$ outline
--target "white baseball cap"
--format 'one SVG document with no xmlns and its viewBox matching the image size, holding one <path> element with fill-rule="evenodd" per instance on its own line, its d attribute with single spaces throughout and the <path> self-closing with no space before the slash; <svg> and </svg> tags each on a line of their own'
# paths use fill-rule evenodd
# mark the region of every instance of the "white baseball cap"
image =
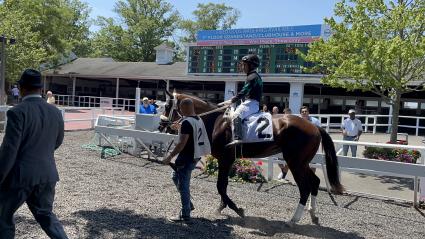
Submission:
<svg viewBox="0 0 425 239">
<path fill-rule="evenodd" d="M 143 101 L 147 101 L 150 100 L 146 97 L 145 97 L 141 100 Z"/>
<path fill-rule="evenodd" d="M 356 113 L 354 109 L 350 109 L 348 113 L 351 114 L 352 113 Z"/>
</svg>

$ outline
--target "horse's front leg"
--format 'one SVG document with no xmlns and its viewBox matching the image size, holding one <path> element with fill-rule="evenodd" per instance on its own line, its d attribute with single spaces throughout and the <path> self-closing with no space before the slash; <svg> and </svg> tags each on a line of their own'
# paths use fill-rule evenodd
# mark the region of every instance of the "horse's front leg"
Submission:
<svg viewBox="0 0 425 239">
<path fill-rule="evenodd" d="M 244 209 L 240 208 L 238 208 L 236 204 L 231 200 L 227 194 L 228 178 L 230 170 L 233 164 L 234 158 L 232 161 L 231 159 L 228 161 L 222 162 L 221 163 L 219 159 L 219 168 L 217 186 L 218 193 L 220 194 L 221 198 L 221 202 L 219 208 L 217 209 L 217 213 L 221 215 L 222 210 L 226 208 L 227 206 L 236 212 L 240 217 L 244 217 L 245 216 L 244 211 Z"/>
</svg>

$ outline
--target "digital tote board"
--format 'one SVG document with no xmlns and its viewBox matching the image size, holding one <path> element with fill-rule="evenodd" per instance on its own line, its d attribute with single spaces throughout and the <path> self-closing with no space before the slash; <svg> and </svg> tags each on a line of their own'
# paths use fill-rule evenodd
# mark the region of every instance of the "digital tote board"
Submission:
<svg viewBox="0 0 425 239">
<path fill-rule="evenodd" d="M 250 53 L 257 53 L 261 61 L 259 68 L 259 72 L 263 73 L 286 74 L 303 74 L 302 67 L 309 67 L 310 63 L 303 61 L 296 50 L 307 54 L 308 44 L 321 38 L 326 39 L 330 34 L 329 26 L 323 25 L 308 25 L 303 26 L 265 28 L 239 29 L 210 31 L 199 31 L 197 37 L 197 43 L 189 46 L 188 69 L 188 74 L 207 73 L 239 73 L 238 64 L 242 57 Z"/>
</svg>

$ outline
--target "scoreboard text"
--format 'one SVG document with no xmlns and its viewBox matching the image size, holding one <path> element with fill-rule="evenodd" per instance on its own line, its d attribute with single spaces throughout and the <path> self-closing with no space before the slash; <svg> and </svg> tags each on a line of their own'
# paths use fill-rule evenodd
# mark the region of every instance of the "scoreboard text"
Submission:
<svg viewBox="0 0 425 239">
<path fill-rule="evenodd" d="M 239 73 L 238 65 L 243 56 L 252 53 L 254 53 L 258 55 L 260 59 L 260 65 L 258 68 L 258 72 L 262 73 L 293 74 L 303 74 L 303 67 L 310 67 L 311 63 L 304 61 L 299 54 L 298 52 L 307 53 L 308 47 L 308 43 L 290 43 L 286 44 L 254 45 L 239 45 L 217 46 L 189 46 L 188 73 Z"/>
</svg>

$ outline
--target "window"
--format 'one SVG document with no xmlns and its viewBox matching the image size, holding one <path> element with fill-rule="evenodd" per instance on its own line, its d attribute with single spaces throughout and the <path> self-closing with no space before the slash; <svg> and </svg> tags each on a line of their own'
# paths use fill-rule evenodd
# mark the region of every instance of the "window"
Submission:
<svg viewBox="0 0 425 239">
<path fill-rule="evenodd" d="M 366 107 L 378 107 L 378 101 L 366 101 Z"/>
<path fill-rule="evenodd" d="M 381 107 L 389 108 L 391 106 L 388 104 L 384 101 L 381 102 Z"/>
<path fill-rule="evenodd" d="M 343 100 L 341 99 L 331 99 L 331 105 L 333 105 L 342 106 L 343 104 Z"/>
<path fill-rule="evenodd" d="M 318 104 L 322 102 L 322 99 L 318 98 L 313 98 L 313 104 Z"/>
<path fill-rule="evenodd" d="M 303 98 L 303 103 L 306 104 L 310 104 L 311 100 L 311 98 Z"/>
<path fill-rule="evenodd" d="M 347 106 L 355 106 L 356 104 L 356 100 L 347 100 L 345 101 Z"/>
<path fill-rule="evenodd" d="M 275 96 L 271 97 L 271 102 L 278 103 L 280 103 L 282 99 L 282 97 L 280 96 Z"/>
<path fill-rule="evenodd" d="M 417 109 L 418 107 L 418 102 L 403 102 L 403 108 L 408 109 Z"/>
</svg>

